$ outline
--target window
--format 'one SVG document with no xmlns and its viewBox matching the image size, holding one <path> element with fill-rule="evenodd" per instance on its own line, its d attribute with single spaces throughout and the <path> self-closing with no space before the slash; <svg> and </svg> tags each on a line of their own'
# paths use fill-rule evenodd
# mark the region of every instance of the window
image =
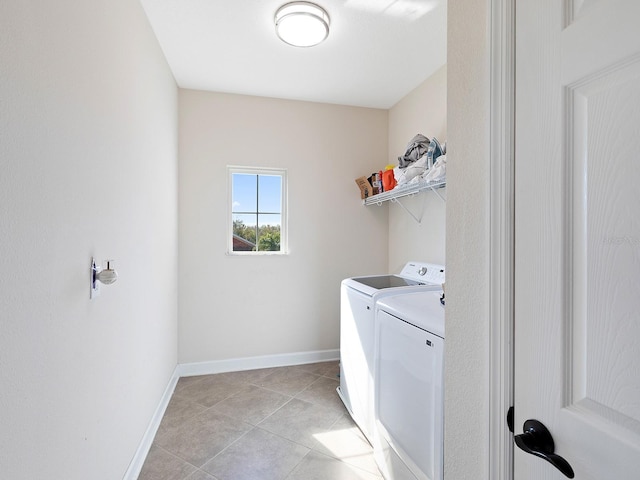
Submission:
<svg viewBox="0 0 640 480">
<path fill-rule="evenodd" d="M 230 196 L 230 228 L 228 252 L 232 254 L 282 254 L 287 253 L 286 236 L 286 170 L 282 169 L 228 167 L 229 188 Z"/>
</svg>

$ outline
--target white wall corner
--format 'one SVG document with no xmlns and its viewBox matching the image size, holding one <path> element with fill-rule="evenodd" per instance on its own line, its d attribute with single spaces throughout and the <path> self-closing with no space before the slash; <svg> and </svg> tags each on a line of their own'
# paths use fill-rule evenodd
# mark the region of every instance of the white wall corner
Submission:
<svg viewBox="0 0 640 480">
<path fill-rule="evenodd" d="M 128 468 L 123 477 L 123 480 L 136 480 L 139 476 L 154 439 L 180 377 L 179 372 L 179 364 L 174 370 L 172 375 L 163 393 L 159 403 L 142 438 L 140 443 L 130 463 Z"/>
</svg>

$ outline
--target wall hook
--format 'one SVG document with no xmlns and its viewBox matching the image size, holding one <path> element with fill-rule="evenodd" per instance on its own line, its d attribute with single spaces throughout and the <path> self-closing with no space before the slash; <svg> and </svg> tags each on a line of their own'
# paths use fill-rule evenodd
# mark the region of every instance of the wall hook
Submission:
<svg viewBox="0 0 640 480">
<path fill-rule="evenodd" d="M 91 261 L 90 278 L 90 300 L 98 296 L 100 292 L 100 284 L 109 285 L 115 282 L 119 276 L 113 266 L 114 264 L 113 260 L 107 260 L 106 264 L 106 268 L 102 268 L 96 265 L 95 259 L 92 257 Z"/>
</svg>

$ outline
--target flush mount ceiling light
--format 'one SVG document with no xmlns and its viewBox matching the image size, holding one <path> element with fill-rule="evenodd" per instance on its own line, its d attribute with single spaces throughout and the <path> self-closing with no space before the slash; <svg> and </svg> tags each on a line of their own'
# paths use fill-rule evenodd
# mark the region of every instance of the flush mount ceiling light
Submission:
<svg viewBox="0 0 640 480">
<path fill-rule="evenodd" d="M 325 40 L 329 33 L 330 18 L 325 10 L 319 6 L 313 3 L 304 1 L 296 1 L 281 6 L 276 13 L 275 18 L 275 23 L 276 33 L 282 41 L 293 46 L 302 47 L 310 47 L 318 44 Z"/>
</svg>

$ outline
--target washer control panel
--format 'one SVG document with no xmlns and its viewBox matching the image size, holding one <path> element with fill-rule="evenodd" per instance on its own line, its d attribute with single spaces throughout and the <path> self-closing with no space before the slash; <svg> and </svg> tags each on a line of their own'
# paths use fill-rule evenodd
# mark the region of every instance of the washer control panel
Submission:
<svg viewBox="0 0 640 480">
<path fill-rule="evenodd" d="M 408 262 L 400 273 L 400 276 L 416 280 L 430 284 L 441 284 L 445 282 L 445 267 L 442 265 L 419 262 Z"/>
</svg>

